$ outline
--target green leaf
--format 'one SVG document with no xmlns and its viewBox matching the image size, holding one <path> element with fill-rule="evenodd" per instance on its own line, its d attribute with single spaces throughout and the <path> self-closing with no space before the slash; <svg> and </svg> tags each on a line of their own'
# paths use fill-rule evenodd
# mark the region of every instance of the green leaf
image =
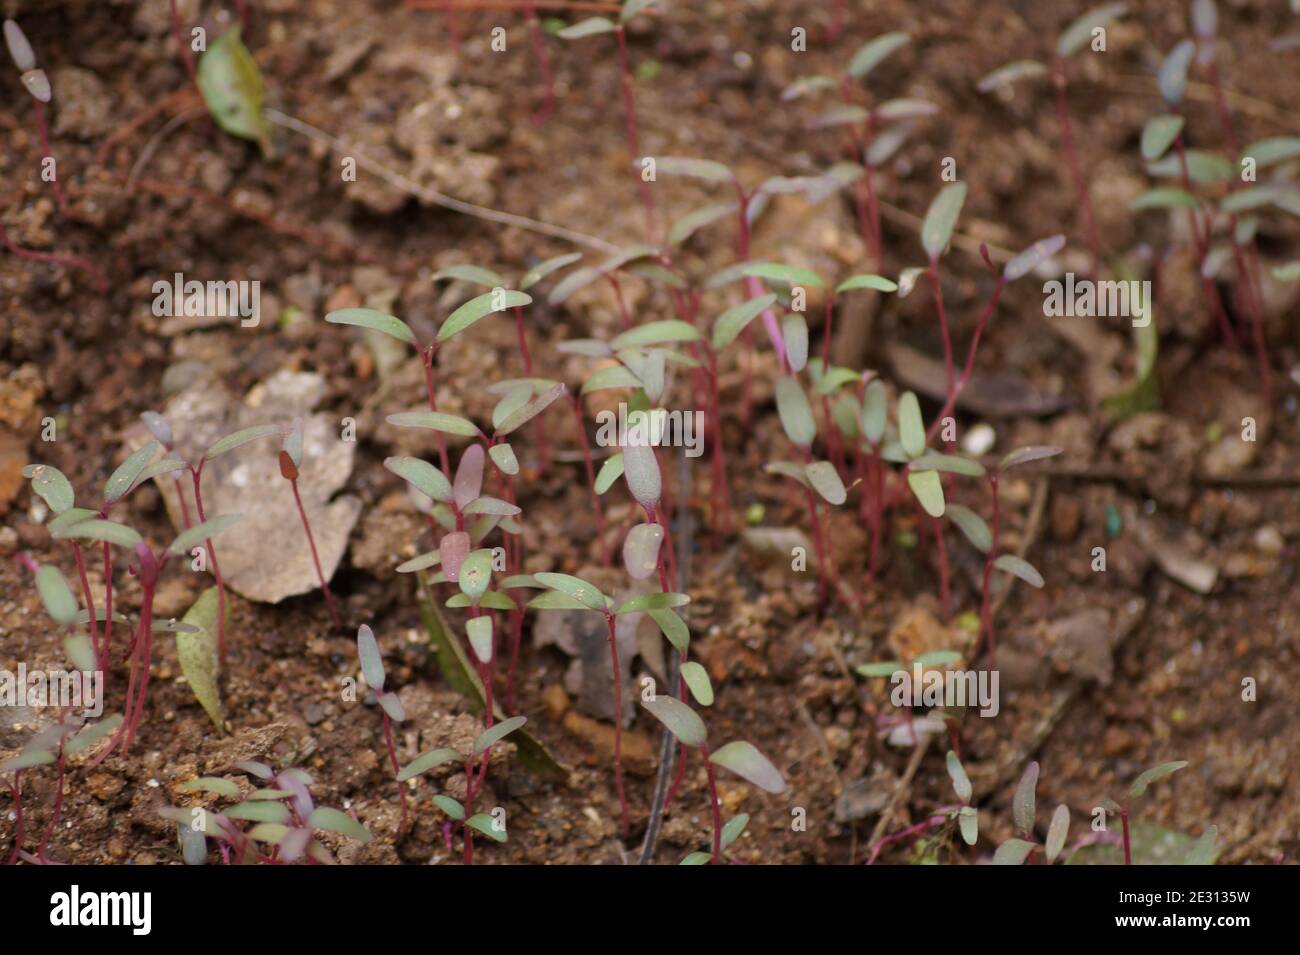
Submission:
<svg viewBox="0 0 1300 955">
<path fill-rule="evenodd" d="M 1130 833 L 1132 860 L 1135 865 L 1169 865 L 1212 864 L 1217 853 L 1213 845 L 1204 845 L 1205 835 L 1199 840 L 1154 824 L 1138 821 L 1130 824 Z M 1099 843 L 1082 846 L 1071 853 L 1066 860 L 1066 865 L 1122 865 L 1124 861 L 1122 844 L 1117 840 L 1113 843 Z"/>
<path fill-rule="evenodd" d="M 281 435 L 285 432 L 281 426 L 267 424 L 255 426 L 235 432 L 222 438 L 213 444 L 204 454 L 204 458 L 211 459 L 226 453 L 254 440 L 273 435 Z"/>
<path fill-rule="evenodd" d="M 78 631 L 67 635 L 63 641 L 64 652 L 76 670 L 89 673 L 97 670 L 97 659 L 89 637 L 86 633 Z M 83 615 L 88 619 L 90 615 L 84 611 L 79 611 L 77 615 L 78 623 Z"/>
<path fill-rule="evenodd" d="M 761 261 L 746 263 L 741 270 L 741 276 L 755 277 L 769 281 L 782 282 L 792 287 L 799 286 L 819 289 L 824 287 L 822 280 L 816 273 L 806 268 L 771 262 Z"/>
<path fill-rule="evenodd" d="M 500 517 L 518 516 L 523 511 L 518 506 L 497 498 L 484 495 L 476 498 L 463 509 L 462 513 L 468 516 L 477 515 L 488 515 Z"/>
<path fill-rule="evenodd" d="M 726 848 L 736 841 L 744 831 L 750 819 L 749 813 L 740 813 L 729 820 L 723 827 L 720 840 L 722 848 Z"/>
<path fill-rule="evenodd" d="M 460 567 L 457 582 L 462 592 L 474 602 L 486 592 L 491 582 L 492 566 L 492 550 L 482 548 L 473 551 L 465 558 Z"/>
<path fill-rule="evenodd" d="M 1185 865 L 1212 865 L 1218 853 L 1217 846 L 1217 839 L 1218 831 L 1216 826 L 1210 825 L 1205 831 L 1185 857 Z"/>
<path fill-rule="evenodd" d="M 996 469 L 1000 472 L 1019 465 L 1056 456 L 1062 454 L 1064 449 L 1060 447 L 1048 446 L 1026 446 L 1014 450 L 1003 457 Z"/>
<path fill-rule="evenodd" d="M 1188 177 L 1193 184 L 1214 184 L 1230 180 L 1234 173 L 1234 167 L 1230 161 L 1214 153 L 1195 149 L 1186 149 L 1183 154 L 1186 161 Z M 1175 155 L 1167 155 L 1162 159 L 1149 163 L 1146 168 L 1149 175 L 1160 178 L 1181 178 L 1183 172 L 1182 157 Z"/>
<path fill-rule="evenodd" d="M 66 754 L 75 755 L 90 748 L 117 731 L 124 719 L 121 714 L 116 714 L 85 726 L 66 743 Z"/>
<path fill-rule="evenodd" d="M 248 821 L 287 824 L 291 817 L 288 807 L 277 801 L 253 800 L 236 804 L 223 810 L 221 814 L 230 819 Z"/>
<path fill-rule="evenodd" d="M 625 567 L 629 575 L 638 581 L 646 579 L 654 574 L 658 566 L 660 548 L 665 536 L 663 527 L 657 523 L 639 523 L 632 527 L 625 537 L 622 552 Z"/>
<path fill-rule="evenodd" d="M 1300 157 L 1300 136 L 1282 136 L 1263 139 L 1249 145 L 1243 151 L 1242 158 L 1250 157 L 1254 159 L 1257 167 L 1262 168 Z"/>
<path fill-rule="evenodd" d="M 193 526 L 176 537 L 168 549 L 171 554 L 178 556 L 188 554 L 191 549 L 220 534 L 227 530 L 242 519 L 242 515 L 234 514 L 230 515 L 220 515 L 204 522 Z"/>
<path fill-rule="evenodd" d="M 330 323 L 356 326 L 375 330 L 405 343 L 418 347 L 416 336 L 410 327 L 396 317 L 369 308 L 349 308 L 329 312 L 324 319 Z"/>
<path fill-rule="evenodd" d="M 623 0 L 622 7 L 620 13 L 620 21 L 626 23 L 634 17 L 657 2 L 657 0 Z"/>
<path fill-rule="evenodd" d="M 1063 849 L 1068 832 L 1070 817 L 1069 809 L 1066 805 L 1062 804 L 1056 807 L 1051 820 L 1045 842 L 1045 851 L 1046 859 L 1049 864 L 1055 861 Z"/>
<path fill-rule="evenodd" d="M 1039 763 L 1031 760 L 1022 776 L 1013 797 L 1013 819 L 1016 826 L 1021 832 L 1027 835 L 1031 834 L 1034 828 L 1036 811 L 1036 797 L 1035 792 L 1039 774 Z"/>
<path fill-rule="evenodd" d="M 48 615 L 60 626 L 68 626 L 75 622 L 78 610 L 77 601 L 58 568 L 51 565 L 43 565 L 36 572 L 35 579 L 37 590 Z"/>
<path fill-rule="evenodd" d="M 845 125 L 851 125 L 855 126 L 866 123 L 870 119 L 871 115 L 867 110 L 859 106 L 848 104 L 838 104 L 816 115 L 805 124 L 808 129 L 813 130 Z"/>
<path fill-rule="evenodd" d="M 863 434 L 873 446 L 878 446 L 886 430 L 887 404 L 887 391 L 881 379 L 873 379 L 867 386 L 864 392 L 862 415 L 862 424 Z"/>
<path fill-rule="evenodd" d="M 559 591 L 547 591 L 531 599 L 526 605 L 526 609 L 543 610 L 591 610 L 595 609 Z"/>
<path fill-rule="evenodd" d="M 992 548 L 992 535 L 987 523 L 980 517 L 968 508 L 962 505 L 948 503 L 945 508 L 945 515 L 955 523 L 971 543 L 981 552 L 986 553 Z"/>
<path fill-rule="evenodd" d="M 527 271 L 519 282 L 520 290 L 525 291 L 559 269 L 578 261 L 582 258 L 582 253 L 574 252 L 545 260 Z"/>
<path fill-rule="evenodd" d="M 314 830 L 334 832 L 364 843 L 369 843 L 374 838 L 363 825 L 349 815 L 339 810 L 327 807 L 318 807 L 312 811 L 306 824 Z"/>
<path fill-rule="evenodd" d="M 83 521 L 96 518 L 98 513 L 94 509 L 73 506 L 65 510 L 47 522 L 46 528 L 54 538 L 61 538 L 68 528 Z"/>
<path fill-rule="evenodd" d="M 1027 562 L 1017 556 L 1005 553 L 994 561 L 994 567 L 1017 577 L 1035 587 L 1041 589 L 1044 585 L 1044 581 L 1037 569 Z"/>
<path fill-rule="evenodd" d="M 700 339 L 700 333 L 691 325 L 681 320 L 669 319 L 643 324 L 617 336 L 609 344 L 616 351 L 636 347 L 679 342 L 692 342 Z"/>
<path fill-rule="evenodd" d="M 597 495 L 603 495 L 623 473 L 624 467 L 623 452 L 616 452 L 604 461 L 594 483 L 594 489 Z"/>
<path fill-rule="evenodd" d="M 655 171 L 709 181 L 729 183 L 733 181 L 734 177 L 731 171 L 725 164 L 712 160 L 672 156 L 655 157 Z"/>
<path fill-rule="evenodd" d="M 651 701 L 642 700 L 642 705 L 657 719 L 684 745 L 694 747 L 704 743 L 707 735 L 705 727 L 701 719 L 689 706 L 670 696 L 658 695 Z"/>
<path fill-rule="evenodd" d="M 551 305 L 560 305 L 579 290 L 591 284 L 602 277 L 602 270 L 589 266 L 585 266 L 572 271 L 554 286 L 547 299 Z"/>
<path fill-rule="evenodd" d="M 12 772 L 55 763 L 56 757 L 53 752 L 42 750 L 37 751 L 23 751 L 18 755 L 0 763 L 0 772 Z"/>
<path fill-rule="evenodd" d="M 1144 192 L 1131 202 L 1129 208 L 1134 211 L 1141 211 L 1154 209 L 1191 208 L 1195 207 L 1199 204 L 1195 196 L 1179 188 L 1168 187 L 1152 188 Z"/>
<path fill-rule="evenodd" d="M 619 615 L 639 612 L 668 610 L 690 604 L 690 598 L 688 594 L 673 592 L 657 592 L 634 596 L 621 604 L 613 613 Z"/>
<path fill-rule="evenodd" d="M 957 182 L 945 186 L 934 199 L 929 207 L 922 226 L 921 235 L 921 243 L 931 262 L 936 261 L 948 248 L 958 218 L 966 197 L 967 187 L 965 183 Z"/>
<path fill-rule="evenodd" d="M 575 576 L 560 573 L 542 572 L 534 575 L 538 582 L 549 589 L 557 591 L 571 598 L 588 609 L 604 612 L 608 609 L 608 599 L 599 589 L 589 582 Z"/>
<path fill-rule="evenodd" d="M 1131 800 L 1142 797 L 1150 784 L 1184 768 L 1188 765 L 1188 761 L 1181 760 L 1160 764 L 1145 771 L 1136 778 L 1130 787 L 1128 795 Z"/>
<path fill-rule="evenodd" d="M 112 474 L 106 483 L 104 491 L 104 500 L 106 505 L 116 502 L 132 487 L 140 474 L 153 458 L 161 447 L 157 441 L 151 440 L 128 457 Z"/>
<path fill-rule="evenodd" d="M 207 792 L 230 798 L 237 798 L 240 794 L 240 787 L 232 781 L 218 777 L 199 777 L 182 783 L 179 787 L 182 791 L 193 792 Z"/>
<path fill-rule="evenodd" d="M 776 302 L 776 295 L 772 293 L 751 299 L 727 310 L 716 319 L 713 326 L 711 344 L 714 351 L 719 351 L 729 346 L 752 321 Z"/>
<path fill-rule="evenodd" d="M 979 92 L 986 93 L 999 88 L 1010 85 L 1021 80 L 1045 75 L 1048 71 L 1046 66 L 1040 62 L 1032 60 L 1019 60 L 1007 64 L 994 70 L 983 77 L 977 82 L 976 87 Z"/>
<path fill-rule="evenodd" d="M 398 774 L 396 778 L 398 782 L 405 782 L 443 764 L 460 760 L 461 756 L 456 750 L 448 748 L 438 748 L 420 754 Z"/>
<path fill-rule="evenodd" d="M 504 287 L 506 283 L 504 278 L 499 274 L 489 269 L 470 264 L 457 264 L 441 270 L 432 277 L 434 282 L 447 279 L 464 281 L 490 288 Z"/>
<path fill-rule="evenodd" d="M 428 429 L 460 436 L 478 437 L 480 433 L 477 427 L 469 420 L 460 416 L 439 412 L 423 411 L 421 412 L 407 412 L 389 415 L 386 420 L 395 426 Z"/>
<path fill-rule="evenodd" d="M 812 410 L 804 391 L 797 380 L 788 376 L 783 376 L 777 379 L 775 392 L 778 414 L 787 437 L 799 448 L 809 448 L 816 436 L 816 425 Z"/>
<path fill-rule="evenodd" d="M 786 313 L 781 320 L 782 335 L 786 348 L 788 363 L 792 372 L 797 373 L 803 370 L 807 363 L 808 353 L 808 330 L 806 321 L 802 313 Z"/>
<path fill-rule="evenodd" d="M 690 853 L 682 859 L 679 865 L 686 865 L 693 866 L 710 864 L 712 860 L 711 853 L 696 851 Z"/>
<path fill-rule="evenodd" d="M 495 724 L 478 736 L 473 745 L 473 756 L 480 755 L 497 742 L 503 739 L 524 725 L 528 720 L 523 716 L 515 716 Z"/>
<path fill-rule="evenodd" d="M 895 51 L 911 42 L 907 34 L 900 32 L 890 32 L 870 40 L 856 51 L 849 63 L 847 71 L 850 76 L 860 79 L 868 75 L 876 66 Z"/>
<path fill-rule="evenodd" d="M 618 29 L 615 23 L 604 17 L 591 17 L 560 30 L 557 35 L 564 39 L 577 39 L 608 32 Z"/>
<path fill-rule="evenodd" d="M 443 795 L 436 795 L 432 797 L 432 801 L 452 819 L 458 821 L 463 821 L 466 815 L 463 805 L 458 801 L 453 798 Z"/>
<path fill-rule="evenodd" d="M 396 572 L 403 573 L 408 573 L 427 569 L 440 563 L 441 556 L 439 550 L 435 549 L 424 553 L 401 564 L 396 568 Z"/>
<path fill-rule="evenodd" d="M 177 654 L 181 670 L 191 691 L 219 732 L 223 729 L 224 717 L 217 675 L 218 671 L 216 625 L 219 604 L 217 587 L 207 587 L 185 614 L 183 622 L 197 629 L 193 632 L 181 632 L 176 635 Z"/>
<path fill-rule="evenodd" d="M 907 391 L 898 400 L 898 418 L 899 438 L 905 452 L 909 458 L 918 458 L 925 450 L 926 437 L 918 399 L 913 392 Z"/>
<path fill-rule="evenodd" d="M 1001 844 L 996 850 L 992 861 L 994 865 L 1022 865 L 1035 847 L 1034 843 L 1022 839 L 1012 838 Z"/>
<path fill-rule="evenodd" d="M 847 492 L 838 473 L 833 464 L 827 461 L 817 461 L 805 466 L 804 472 L 810 484 L 824 500 L 833 505 L 838 506 L 844 504 L 847 498 Z"/>
<path fill-rule="evenodd" d="M 368 686 L 377 694 L 383 691 L 385 680 L 385 671 L 377 641 L 371 628 L 364 624 L 359 627 L 356 639 L 357 650 L 362 672 Z"/>
<path fill-rule="evenodd" d="M 54 513 L 62 513 L 73 506 L 75 497 L 74 490 L 65 475 L 58 469 L 50 465 L 37 464 L 25 466 L 21 472 L 23 477 L 31 479 L 34 492 L 42 498 Z"/>
<path fill-rule="evenodd" d="M 942 517 L 945 512 L 945 502 L 941 480 L 937 471 L 932 470 L 916 471 L 909 470 L 907 474 L 908 484 L 925 512 L 931 516 L 937 518 Z"/>
<path fill-rule="evenodd" d="M 543 411 L 567 392 L 564 383 L 557 383 L 552 387 L 533 397 L 525 404 L 506 415 L 495 427 L 496 436 L 503 437 L 513 432 Z"/>
<path fill-rule="evenodd" d="M 53 535 L 60 539 L 85 539 L 103 542 L 129 548 L 133 548 L 142 541 L 141 536 L 131 528 L 119 523 L 104 520 L 92 519 L 74 523 Z"/>
<path fill-rule="evenodd" d="M 498 843 L 505 843 L 507 839 L 507 833 L 504 826 L 498 827 L 495 819 L 490 814 L 480 813 L 469 818 L 465 824 Z"/>
<path fill-rule="evenodd" d="M 735 201 L 702 207 L 692 211 L 674 222 L 668 233 L 668 242 L 672 245 L 679 245 L 687 240 L 697 231 L 727 216 L 735 214 L 739 208 Z"/>
<path fill-rule="evenodd" d="M 980 477 L 985 474 L 985 470 L 977 461 L 961 456 L 932 453 L 923 455 L 911 461 L 908 467 L 913 470 L 933 470 L 975 477 Z"/>
<path fill-rule="evenodd" d="M 1004 268 L 1003 277 L 1006 282 L 1015 281 L 1037 268 L 1046 260 L 1057 254 L 1066 243 L 1066 238 L 1062 233 L 1037 241 L 1009 261 Z"/>
<path fill-rule="evenodd" d="M 385 458 L 384 467 L 409 483 L 422 493 L 436 501 L 447 503 L 452 501 L 452 489 L 450 480 L 440 469 L 421 459 L 410 457 L 394 457 Z"/>
<path fill-rule="evenodd" d="M 1127 4 L 1120 2 L 1101 5 L 1091 9 L 1072 22 L 1059 36 L 1057 46 L 1057 56 L 1061 58 L 1070 57 L 1089 43 L 1094 29 L 1105 26 L 1112 20 L 1124 15 L 1127 11 Z"/>
<path fill-rule="evenodd" d="M 890 293 L 897 291 L 898 287 L 895 282 L 884 277 L 870 273 L 860 273 L 849 278 L 840 283 L 835 290 L 837 296 L 848 291 L 860 289 L 867 289 Z"/>
<path fill-rule="evenodd" d="M 962 658 L 961 654 L 952 650 L 935 650 L 917 655 L 913 660 L 913 664 L 918 664 L 923 668 L 943 668 L 953 663 L 959 662 Z"/>
<path fill-rule="evenodd" d="M 1274 268 L 1273 273 L 1274 277 L 1280 281 L 1289 282 L 1300 280 L 1300 259 Z"/>
<path fill-rule="evenodd" d="M 963 840 L 967 845 L 974 846 L 978 839 L 978 813 L 975 808 L 968 806 L 963 806 L 957 814 L 960 832 Z"/>
<path fill-rule="evenodd" d="M 1172 114 L 1161 114 L 1153 117 L 1147 121 L 1142 130 L 1140 148 L 1143 159 L 1148 162 L 1157 160 L 1165 154 L 1183 129 L 1184 121 L 1183 116 Z"/>
<path fill-rule="evenodd" d="M 263 113 L 263 86 L 261 74 L 256 62 L 242 41 L 240 28 L 236 26 L 224 34 L 199 58 L 196 82 L 211 115 L 219 127 L 231 135 L 259 143 L 264 154 L 270 154 L 270 127 Z"/>
<path fill-rule="evenodd" d="M 968 776 L 960 760 L 954 751 L 949 750 L 946 755 L 946 769 L 952 781 L 955 793 L 963 804 L 968 804 L 974 792 Z"/>
<path fill-rule="evenodd" d="M 585 382 L 581 390 L 582 395 L 602 390 L 625 388 L 641 388 L 641 380 L 628 369 L 622 365 L 610 365 L 596 370 Z"/>
<path fill-rule="evenodd" d="M 693 698 L 702 706 L 711 706 L 714 700 L 714 692 L 707 672 L 701 664 L 693 661 L 682 663 L 680 672 Z"/>
<path fill-rule="evenodd" d="M 690 637 L 687 625 L 677 613 L 671 609 L 652 610 L 648 610 L 648 615 L 653 619 L 670 643 L 681 653 L 685 653 L 689 646 Z"/>
<path fill-rule="evenodd" d="M 436 338 L 437 342 L 441 343 L 460 333 L 482 318 L 491 313 L 511 308 L 524 306 L 532 302 L 532 297 L 522 292 L 501 288 L 497 288 L 465 303 L 455 310 L 439 328 Z"/>
<path fill-rule="evenodd" d="M 484 664 L 491 663 L 494 648 L 492 616 L 482 616 L 472 618 L 466 621 L 466 634 L 472 650 L 476 658 Z"/>
<path fill-rule="evenodd" d="M 507 443 L 502 443 L 491 446 L 488 450 L 488 454 L 496 467 L 504 474 L 513 476 L 519 473 L 519 463 L 511 445 Z"/>
<path fill-rule="evenodd" d="M 710 762 L 729 770 L 769 793 L 775 794 L 785 791 L 786 782 L 777 768 L 755 747 L 751 743 L 744 741 L 734 741 L 726 744 L 709 755 Z"/>
</svg>

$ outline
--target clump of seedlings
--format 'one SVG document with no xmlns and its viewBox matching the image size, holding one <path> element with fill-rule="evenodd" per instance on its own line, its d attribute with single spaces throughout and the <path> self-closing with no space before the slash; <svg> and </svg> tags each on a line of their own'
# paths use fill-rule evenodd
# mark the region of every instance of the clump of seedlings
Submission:
<svg viewBox="0 0 1300 955">
<path fill-rule="evenodd" d="M 278 771 L 264 763 L 250 760 L 237 762 L 232 769 L 253 778 L 251 791 L 225 776 L 203 776 L 181 783 L 179 789 L 204 800 L 205 804 L 188 807 L 170 806 L 159 811 L 161 816 L 177 824 L 177 836 L 185 863 L 199 866 L 207 861 L 209 839 L 215 842 L 223 864 L 290 864 L 300 862 L 311 864 L 334 864 L 336 860 L 321 838 L 324 833 L 334 833 L 364 844 L 372 841 L 372 834 L 352 815 L 330 807 L 316 806 L 310 791 L 312 777 L 298 766 Z M 217 808 L 207 805 L 211 796 L 237 802 Z"/>
</svg>

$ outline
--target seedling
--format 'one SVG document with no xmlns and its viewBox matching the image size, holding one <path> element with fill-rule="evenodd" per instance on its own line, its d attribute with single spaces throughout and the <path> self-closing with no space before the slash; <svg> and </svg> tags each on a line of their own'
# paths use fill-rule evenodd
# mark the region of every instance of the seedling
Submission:
<svg viewBox="0 0 1300 955">
<path fill-rule="evenodd" d="M 395 692 L 385 689 L 386 674 L 375 636 L 369 626 L 363 624 L 358 630 L 356 639 L 358 656 L 367 683 L 381 709 L 385 743 L 394 775 L 400 778 L 401 770 L 398 762 L 392 727 L 393 722 L 404 722 L 405 712 Z M 399 827 L 399 841 L 408 829 L 408 807 L 405 783 L 399 778 L 398 787 L 401 809 L 401 821 Z"/>
<path fill-rule="evenodd" d="M 630 154 L 635 161 L 641 158 L 631 72 L 626 41 L 625 24 L 653 5 L 657 0 L 623 0 L 617 22 L 605 17 L 592 17 L 578 22 L 561 30 L 558 35 L 564 39 L 579 39 L 612 31 L 617 39 L 619 59 L 620 82 L 625 114 L 627 142 Z M 644 211 L 647 241 L 656 242 L 657 227 L 654 203 L 648 183 L 637 169 L 634 174 Z"/>
<path fill-rule="evenodd" d="M 232 768 L 258 780 L 245 798 L 219 810 L 203 806 L 163 808 L 158 814 L 177 824 L 177 833 L 185 863 L 198 866 L 206 861 L 208 839 L 215 841 L 223 862 L 235 865 L 249 863 L 289 864 L 302 861 L 312 864 L 334 864 L 335 859 L 318 837 L 323 832 L 336 833 L 364 844 L 372 841 L 372 835 L 354 816 L 336 809 L 316 806 L 310 792 L 311 776 L 301 768 L 293 767 L 277 772 L 264 763 L 250 760 L 238 762 Z M 195 778 L 181 784 L 179 789 L 202 796 L 215 796 L 221 799 L 239 799 L 243 788 L 229 778 L 213 776 Z"/>
<path fill-rule="evenodd" d="M 283 428 L 275 425 L 257 425 L 234 432 L 217 440 L 193 462 L 182 462 L 182 467 L 190 473 L 197 519 L 201 527 L 207 522 L 202 497 L 201 482 L 203 470 L 208 462 L 253 441 L 274 435 L 284 435 Z M 217 623 L 219 660 L 224 667 L 226 659 L 225 627 L 226 623 L 226 590 L 216 551 L 210 538 L 202 537 L 193 542 L 192 546 L 202 543 L 205 555 L 210 562 L 218 590 L 218 606 Z M 172 428 L 160 414 L 147 412 L 141 418 L 170 454 L 172 450 Z M 175 484 L 181 504 L 184 523 L 188 532 L 190 523 L 184 497 L 180 492 L 180 484 Z M 189 553 L 187 549 L 178 553 Z"/>
<path fill-rule="evenodd" d="M 1061 131 L 1061 140 L 1076 195 L 1078 211 L 1091 257 L 1090 275 L 1097 276 L 1100 267 L 1101 244 L 1087 183 L 1082 170 L 1069 112 L 1067 92 L 1068 81 L 1067 70 L 1068 61 L 1096 39 L 1097 31 L 1103 31 L 1110 22 L 1124 15 L 1128 11 L 1125 2 L 1104 4 L 1090 9 L 1068 25 L 1058 36 L 1053 63 L 1050 71 L 1056 97 L 1056 109 Z M 1022 80 L 1046 75 L 1049 71 L 1043 63 L 1033 60 L 1021 60 L 1007 64 L 984 77 L 976 86 L 982 92 L 989 92 Z"/>
<path fill-rule="evenodd" d="M 1030 761 L 1019 782 L 1013 798 L 1013 819 L 1020 836 L 1006 841 L 999 845 L 993 857 L 993 864 L 1019 865 L 1031 858 L 1036 851 L 1042 851 L 1044 861 L 1049 865 L 1055 862 L 1064 848 L 1069 829 L 1070 815 L 1068 807 L 1060 803 L 1053 812 L 1045 840 L 1040 844 L 1034 838 L 1036 810 L 1036 786 L 1039 774 L 1039 763 Z"/>
<path fill-rule="evenodd" d="M 1107 807 L 1112 811 L 1118 811 L 1121 818 L 1124 855 L 1124 865 L 1132 865 L 1132 857 L 1129 824 L 1130 806 L 1133 801 L 1142 797 L 1151 783 L 1166 777 L 1186 767 L 1189 763 L 1184 760 L 1163 763 L 1143 771 L 1131 784 L 1122 802 L 1117 805 L 1111 800 L 1107 800 Z"/>
<path fill-rule="evenodd" d="M 315 570 L 335 629 L 341 628 L 342 624 L 338 609 L 322 569 L 308 517 L 302 503 L 298 487 L 298 479 L 303 451 L 304 430 L 302 418 L 295 418 L 289 431 L 284 437 L 279 455 L 279 464 L 281 475 L 290 482 L 295 504 L 306 534 Z"/>
<path fill-rule="evenodd" d="M 465 330 L 480 319 L 491 313 L 525 305 L 532 301 L 532 297 L 518 291 L 496 288 L 489 292 L 470 300 L 452 312 L 439 328 L 434 339 L 425 346 L 421 346 L 411 328 L 404 322 L 393 316 L 369 308 L 350 308 L 331 312 L 324 317 L 327 322 L 373 329 L 414 347 L 421 358 L 425 373 L 426 390 L 430 413 L 438 415 L 435 387 L 434 359 L 439 345 Z M 434 429 L 439 431 L 437 437 L 442 471 L 447 474 L 450 470 L 443 429 Z"/>
</svg>

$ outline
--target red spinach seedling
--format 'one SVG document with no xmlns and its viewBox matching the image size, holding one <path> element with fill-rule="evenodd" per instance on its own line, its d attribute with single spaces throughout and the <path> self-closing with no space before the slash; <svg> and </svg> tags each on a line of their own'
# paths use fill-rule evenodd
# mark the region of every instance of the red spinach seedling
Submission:
<svg viewBox="0 0 1300 955">
<path fill-rule="evenodd" d="M 386 674 L 376 639 L 370 627 L 363 624 L 358 630 L 356 639 L 358 656 L 366 682 L 382 710 L 384 740 L 395 778 L 400 776 L 401 770 L 398 760 L 392 727 L 392 723 L 405 721 L 405 712 L 395 692 L 385 689 Z M 399 841 L 406 832 L 408 824 L 408 807 L 405 782 L 399 779 L 398 788 L 401 807 L 401 817 L 398 836 Z"/>
</svg>

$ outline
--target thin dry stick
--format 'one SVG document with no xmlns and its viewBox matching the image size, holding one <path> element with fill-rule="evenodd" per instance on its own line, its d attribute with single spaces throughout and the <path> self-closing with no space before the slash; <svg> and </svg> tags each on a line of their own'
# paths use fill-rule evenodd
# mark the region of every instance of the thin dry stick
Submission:
<svg viewBox="0 0 1300 955">
<path fill-rule="evenodd" d="M 424 187 L 368 157 L 353 144 L 348 144 L 329 133 L 294 117 L 274 109 L 266 109 L 263 114 L 269 121 L 298 133 L 316 142 L 327 145 L 336 152 L 354 157 L 360 166 L 370 169 L 391 185 L 426 202 L 479 219 L 517 228 L 563 240 L 608 254 L 619 252 L 619 247 L 601 238 L 513 213 L 509 213 L 470 203 Z"/>
</svg>

